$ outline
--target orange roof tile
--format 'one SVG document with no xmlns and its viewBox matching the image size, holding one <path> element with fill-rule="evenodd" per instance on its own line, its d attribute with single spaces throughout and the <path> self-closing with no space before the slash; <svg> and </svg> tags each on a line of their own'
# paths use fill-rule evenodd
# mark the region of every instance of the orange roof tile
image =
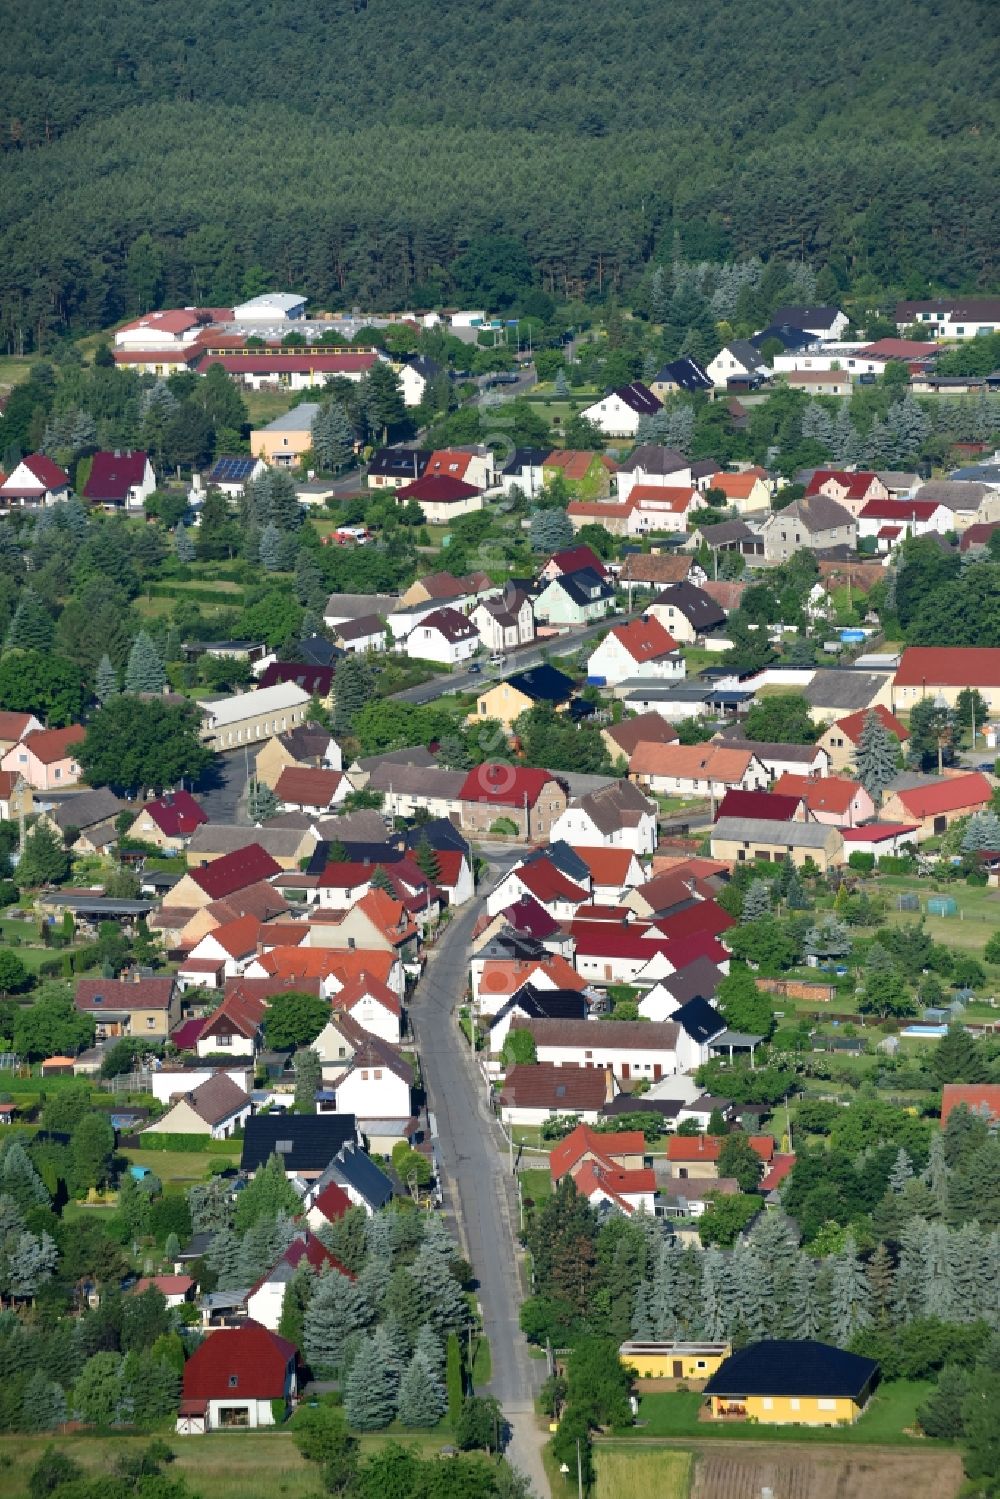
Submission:
<svg viewBox="0 0 1000 1499">
<path fill-rule="evenodd" d="M 634 662 L 643 663 L 671 654 L 679 649 L 678 644 L 655 617 L 643 617 L 626 624 L 614 627 L 611 633 L 629 654 Z"/>
<path fill-rule="evenodd" d="M 753 757 L 752 752 L 732 749 L 711 743 L 692 745 L 650 743 L 643 740 L 636 747 L 629 761 L 629 774 L 661 776 L 684 779 L 738 782 L 744 777 Z"/>
<path fill-rule="evenodd" d="M 858 793 L 862 788 L 860 782 L 840 777 L 821 777 L 816 779 L 792 773 L 785 773 L 774 783 L 773 794 L 803 800 L 812 813 L 825 812 L 841 815 L 846 814 Z"/>
</svg>

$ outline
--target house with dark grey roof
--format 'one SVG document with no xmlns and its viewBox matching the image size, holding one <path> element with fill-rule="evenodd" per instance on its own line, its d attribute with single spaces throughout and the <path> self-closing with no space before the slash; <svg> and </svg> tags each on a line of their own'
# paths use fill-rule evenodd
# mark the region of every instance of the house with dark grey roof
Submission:
<svg viewBox="0 0 1000 1499">
<path fill-rule="evenodd" d="M 841 339 L 849 326 L 849 319 L 840 309 L 830 306 L 813 307 L 798 305 L 785 305 L 774 309 L 773 323 L 780 326 L 787 325 L 813 335 L 818 339 L 827 341 Z"/>
<path fill-rule="evenodd" d="M 657 806 L 630 781 L 620 780 L 573 800 L 552 826 L 549 836 L 581 847 L 628 848 L 641 857 L 655 850 L 657 836 Z"/>
<path fill-rule="evenodd" d="M 287 1175 L 308 1179 L 321 1176 L 345 1145 L 358 1143 L 357 1119 L 353 1114 L 292 1114 L 268 1113 L 250 1116 L 246 1121 L 240 1167 L 242 1171 L 252 1176 L 274 1155 L 279 1155 Z"/>
<path fill-rule="evenodd" d="M 738 387 L 760 383 L 770 375 L 770 370 L 755 344 L 748 340 L 735 339 L 723 347 L 705 368 L 716 388 Z"/>
<path fill-rule="evenodd" d="M 827 749 L 817 744 L 805 745 L 758 741 L 745 739 L 742 724 L 735 724 L 721 730 L 714 736 L 716 741 L 725 744 L 729 747 L 752 752 L 765 767 L 770 777 L 775 780 L 784 774 L 828 775 L 832 764 Z"/>
<path fill-rule="evenodd" d="M 518 488 L 530 498 L 537 494 L 544 485 L 543 467 L 552 449 L 546 448 L 516 448 L 501 473 L 499 482 L 505 493 L 509 494 L 512 489 Z"/>
<path fill-rule="evenodd" d="M 614 587 L 590 569 L 586 568 L 575 572 L 561 575 L 551 580 L 535 601 L 535 616 L 537 620 L 550 624 L 580 625 L 604 618 L 614 606 Z"/>
<path fill-rule="evenodd" d="M 764 544 L 759 530 L 751 527 L 743 519 L 735 519 L 714 525 L 698 526 L 689 538 L 687 545 L 689 550 L 698 551 L 703 541 L 713 552 L 723 553 L 731 550 L 747 557 L 764 556 Z"/>
<path fill-rule="evenodd" d="M 844 716 L 879 704 L 891 710 L 892 683 L 893 679 L 890 673 L 873 673 L 850 668 L 817 669 L 812 679 L 802 690 L 815 722 L 825 724 Z"/>
<path fill-rule="evenodd" d="M 586 419 L 594 423 L 607 437 L 635 437 L 641 420 L 645 417 L 652 416 L 662 409 L 661 400 L 642 382 L 637 380 L 611 391 L 595 403 L 585 408 L 580 414 Z"/>
<path fill-rule="evenodd" d="M 764 556 L 770 562 L 787 562 L 798 550 L 827 551 L 837 547 L 845 547 L 853 551 L 857 545 L 858 525 L 855 516 L 837 501 L 826 494 L 818 493 L 794 501 L 767 517 L 761 531 L 764 542 Z"/>
<path fill-rule="evenodd" d="M 863 1412 L 877 1382 L 880 1370 L 876 1361 L 812 1340 L 766 1340 L 750 1344 L 729 1355 L 703 1387 L 715 1419 L 739 1417 L 767 1424 L 796 1424 L 812 1426 L 839 1426 L 853 1424 Z"/>
<path fill-rule="evenodd" d="M 640 998 L 638 1007 L 640 1016 L 653 1021 L 678 1018 L 678 1014 L 690 1004 L 698 1000 L 708 1003 L 717 992 L 719 984 L 726 975 L 707 957 L 698 957 L 692 963 L 660 980 Z M 709 1006 L 715 1015 L 714 1007 Z"/>
<path fill-rule="evenodd" d="M 689 644 L 723 627 L 727 617 L 725 611 L 705 592 L 689 581 L 682 581 L 671 585 L 657 594 L 646 612 L 659 621 L 673 638 L 680 643 Z"/>
<path fill-rule="evenodd" d="M 780 344 L 785 353 L 798 353 L 816 348 L 819 341 L 816 336 L 794 325 L 787 323 L 773 322 L 753 337 L 750 342 L 760 351 L 770 340 Z"/>
<path fill-rule="evenodd" d="M 357 1141 L 346 1141 L 315 1182 L 311 1183 L 307 1199 L 307 1206 L 311 1205 L 331 1183 L 341 1187 L 353 1205 L 362 1207 L 370 1215 L 389 1204 L 394 1194 L 392 1180 L 381 1170 Z"/>
<path fill-rule="evenodd" d="M 380 489 L 392 489 L 414 482 L 423 476 L 431 455 L 429 450 L 398 447 L 390 447 L 377 450 L 368 464 L 367 479 L 368 487 Z"/>
<path fill-rule="evenodd" d="M 488 1020 L 488 1040 L 490 1053 L 495 1056 L 501 1052 L 514 1019 L 585 1020 L 589 1012 L 589 1002 L 584 993 L 575 990 L 545 989 L 528 982 L 521 986 Z"/>
<path fill-rule="evenodd" d="M 711 836 L 711 855 L 732 865 L 745 862 L 752 865 L 755 860 L 788 861 L 800 868 L 810 858 L 822 871 L 845 863 L 844 841 L 840 830 L 830 824 L 789 822 L 774 822 L 753 818 L 720 818 L 713 826 Z"/>
<path fill-rule="evenodd" d="M 688 393 L 698 393 L 713 389 L 713 382 L 702 364 L 691 356 L 684 356 L 664 365 L 650 381 L 650 390 L 662 402 L 667 395 L 680 391 Z"/>
</svg>

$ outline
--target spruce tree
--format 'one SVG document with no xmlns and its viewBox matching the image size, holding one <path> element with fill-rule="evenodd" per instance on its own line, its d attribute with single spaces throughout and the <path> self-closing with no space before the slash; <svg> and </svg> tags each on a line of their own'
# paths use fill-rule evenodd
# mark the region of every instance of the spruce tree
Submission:
<svg viewBox="0 0 1000 1499">
<path fill-rule="evenodd" d="M 871 797 L 877 809 L 881 806 L 884 793 L 897 773 L 896 761 L 897 743 L 874 710 L 869 709 L 865 716 L 857 747 L 856 766 L 859 781 Z"/>
<path fill-rule="evenodd" d="M 353 1281 L 333 1268 L 328 1268 L 318 1278 L 304 1319 L 303 1348 L 310 1365 L 317 1370 L 337 1370 L 341 1365 L 345 1339 L 352 1333 L 367 1327 L 371 1321 L 371 1307 L 361 1288 Z"/>
<path fill-rule="evenodd" d="M 441 879 L 441 872 L 440 863 L 437 852 L 431 845 L 425 834 L 419 841 L 414 852 L 415 861 L 422 872 L 429 880 L 436 882 Z"/>
<path fill-rule="evenodd" d="M 570 393 L 570 389 L 565 369 L 561 367 L 557 372 L 555 378 L 553 388 L 554 395 L 560 400 L 565 400 L 569 398 Z"/>
<path fill-rule="evenodd" d="M 437 1220 L 431 1219 L 427 1225 L 427 1234 L 413 1263 L 412 1272 L 414 1278 L 425 1294 L 427 1306 L 427 1319 L 434 1329 L 442 1335 L 465 1328 L 469 1319 L 468 1303 L 450 1269 L 456 1253 L 454 1244 Z"/>
<path fill-rule="evenodd" d="M 363 1339 L 352 1361 L 344 1390 L 344 1408 L 350 1428 L 361 1431 L 381 1429 L 390 1423 L 396 1413 L 399 1389 L 399 1382 L 396 1372 L 379 1355 L 376 1339 L 369 1335 Z"/>
<path fill-rule="evenodd" d="M 259 546 L 259 556 L 261 564 L 267 572 L 275 572 L 281 570 L 283 558 L 282 553 L 282 540 L 281 533 L 273 522 L 269 521 L 262 531 Z"/>
<path fill-rule="evenodd" d="M 314 1271 L 307 1261 L 299 1266 L 286 1286 L 278 1328 L 278 1333 L 301 1350 L 304 1340 L 304 1321 L 316 1280 Z"/>
<path fill-rule="evenodd" d="M 373 678 L 370 666 L 359 655 L 351 654 L 338 662 L 334 682 L 333 732 L 338 735 L 350 735 L 355 717 L 370 699 L 373 686 Z"/>
<path fill-rule="evenodd" d="M 20 1430 L 33 1433 L 51 1431 L 67 1420 L 67 1407 L 65 1395 L 60 1385 L 51 1379 L 40 1369 L 36 1369 L 29 1377 L 23 1393 Z"/>
<path fill-rule="evenodd" d="M 377 865 L 370 878 L 371 887 L 394 897 L 395 891 L 391 879 L 383 865 Z"/>
<path fill-rule="evenodd" d="M 713 1245 L 704 1251 L 703 1258 L 702 1293 L 701 1297 L 704 1333 L 705 1337 L 712 1341 L 719 1341 L 728 1336 L 732 1304 L 729 1298 L 726 1271 L 726 1262 L 720 1250 Z"/>
<path fill-rule="evenodd" d="M 338 401 L 330 401 L 321 406 L 314 419 L 312 427 L 312 439 L 313 449 L 318 465 L 323 469 L 338 472 L 350 462 L 354 452 L 354 432 L 343 404 Z"/>
<path fill-rule="evenodd" d="M 420 1356 L 431 1371 L 439 1377 L 443 1377 L 445 1366 L 445 1349 L 441 1340 L 428 1323 L 424 1323 L 418 1330 L 413 1351 Z"/>
<path fill-rule="evenodd" d="M 260 824 L 279 814 L 281 806 L 274 792 L 266 783 L 253 779 L 248 783 L 247 796 L 247 814 L 251 823 Z"/>
<path fill-rule="evenodd" d="M 118 692 L 118 678 L 109 656 L 105 653 L 101 658 L 98 665 L 95 682 L 95 695 L 102 706 Z"/>
<path fill-rule="evenodd" d="M 166 674 L 153 641 L 145 631 L 140 631 L 133 642 L 126 667 L 124 683 L 126 693 L 161 693 L 166 683 Z"/>
<path fill-rule="evenodd" d="M 968 822 L 961 846 L 963 852 L 983 850 L 1000 850 L 1000 818 L 994 811 L 973 813 Z"/>
<path fill-rule="evenodd" d="M 402 1425 L 413 1428 L 426 1428 L 436 1425 L 442 1418 L 447 1408 L 447 1397 L 439 1372 L 431 1368 L 419 1352 L 415 1352 L 404 1373 L 399 1388 L 398 1416 Z"/>
<path fill-rule="evenodd" d="M 544 509 L 534 511 L 530 518 L 529 537 L 531 551 L 541 554 L 552 554 L 572 544 L 574 534 L 572 524 L 564 510 L 555 509 Z"/>
<path fill-rule="evenodd" d="M 853 1239 L 849 1236 L 840 1252 L 833 1257 L 832 1268 L 830 1310 L 831 1314 L 831 1329 L 834 1340 L 839 1346 L 846 1347 L 855 1334 L 871 1323 L 871 1291 Z"/>
<path fill-rule="evenodd" d="M 803 1340 L 815 1337 L 820 1328 L 820 1310 L 816 1295 L 816 1265 L 808 1256 L 800 1252 L 795 1259 L 789 1281 L 784 1319 L 785 1330 L 788 1336 L 796 1340 Z"/>
<path fill-rule="evenodd" d="M 175 551 L 179 561 L 186 564 L 194 561 L 197 555 L 195 545 L 190 536 L 187 527 L 182 524 L 178 524 L 174 532 Z"/>
<path fill-rule="evenodd" d="M 891 1190 L 896 1193 L 901 1193 L 909 1180 L 913 1177 L 913 1169 L 911 1160 L 906 1150 L 901 1147 L 898 1153 L 892 1170 L 889 1176 L 888 1183 Z"/>
<path fill-rule="evenodd" d="M 761 879 L 754 879 L 749 885 L 743 898 L 741 913 L 741 923 L 746 924 L 762 919 L 771 913 L 771 899 L 769 885 Z"/>
<path fill-rule="evenodd" d="M 968 1371 L 955 1364 L 947 1364 L 942 1368 L 935 1386 L 924 1405 L 917 1409 L 917 1419 L 923 1431 L 928 1437 L 953 1440 L 963 1436 L 965 1429 L 964 1409 L 972 1388 L 972 1381 Z"/>
<path fill-rule="evenodd" d="M 22 592 L 8 630 L 5 643 L 6 649 L 47 652 L 52 648 L 55 629 L 52 616 L 31 588 L 25 588 Z"/>
<path fill-rule="evenodd" d="M 871 1294 L 871 1304 L 874 1317 L 879 1322 L 885 1322 L 890 1317 L 894 1286 L 894 1271 L 892 1258 L 887 1249 L 884 1241 L 880 1241 L 868 1262 L 866 1273 Z"/>
</svg>

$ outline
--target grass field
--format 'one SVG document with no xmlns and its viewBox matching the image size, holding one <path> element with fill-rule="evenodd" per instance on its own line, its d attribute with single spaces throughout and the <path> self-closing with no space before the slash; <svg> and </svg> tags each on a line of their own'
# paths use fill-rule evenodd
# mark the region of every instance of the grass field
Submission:
<svg viewBox="0 0 1000 1499">
<path fill-rule="evenodd" d="M 317 1499 L 325 1493 L 320 1468 L 302 1459 L 289 1431 L 249 1432 L 215 1433 L 202 1437 L 179 1437 L 170 1432 L 164 1437 L 176 1457 L 168 1472 L 174 1477 L 185 1479 L 198 1499 Z M 151 1437 L 115 1436 L 99 1437 L 71 1435 L 56 1438 L 57 1449 L 81 1464 L 90 1476 L 107 1471 L 119 1453 L 134 1452 L 147 1445 Z M 29 1499 L 28 1479 L 32 1468 L 50 1439 L 42 1437 L 5 1437 L 0 1438 L 0 1465 L 8 1457 L 12 1465 L 0 1470 L 0 1491 L 6 1499 Z M 360 1440 L 362 1456 L 393 1441 L 416 1446 L 424 1457 L 434 1455 L 449 1441 L 448 1434 L 444 1431 L 415 1434 L 404 1431 L 361 1435 Z"/>
<path fill-rule="evenodd" d="M 847 1448 L 775 1444 L 706 1442 L 694 1444 L 694 1475 L 690 1499 L 759 1499 L 765 1491 L 784 1499 L 872 1499 L 955 1499 L 963 1480 L 959 1453 L 944 1449 L 906 1450 L 899 1447 L 855 1447 Z"/>
<path fill-rule="evenodd" d="M 163 1183 L 200 1181 L 208 1178 L 210 1161 L 225 1158 L 236 1164 L 239 1158 L 238 1153 L 227 1147 L 228 1142 L 218 1141 L 219 1150 L 197 1152 L 142 1150 L 127 1150 L 123 1152 L 131 1164 L 147 1166 Z"/>
<path fill-rule="evenodd" d="M 292 408 L 294 397 L 292 391 L 272 390 L 263 390 L 257 391 L 246 389 L 240 392 L 247 408 L 251 427 L 259 427 L 268 423 Z"/>
<path fill-rule="evenodd" d="M 34 358 L 9 355 L 0 357 L 0 390 L 27 381 Z"/>
<path fill-rule="evenodd" d="M 533 1167 L 519 1173 L 522 1186 L 522 1195 L 524 1200 L 530 1199 L 536 1203 L 541 1203 L 552 1194 L 552 1187 L 550 1171 L 547 1167 Z"/>
<path fill-rule="evenodd" d="M 478 1391 L 483 1389 L 489 1382 L 492 1376 L 492 1358 L 489 1340 L 484 1336 L 480 1336 L 474 1340 L 474 1353 L 471 1374 L 473 1388 Z"/>
<path fill-rule="evenodd" d="M 596 1481 L 593 1492 L 596 1499 L 662 1499 L 687 1499 L 691 1482 L 692 1454 L 678 1450 L 628 1450 L 599 1448 L 594 1455 Z"/>
<path fill-rule="evenodd" d="M 833 1428 L 811 1428 L 800 1426 L 772 1426 L 735 1422 L 731 1424 L 700 1421 L 698 1416 L 705 1398 L 697 1392 L 677 1392 L 647 1395 L 641 1399 L 637 1426 L 617 1435 L 623 1436 L 680 1438 L 711 1435 L 712 1439 L 800 1442 L 907 1444 L 916 1439 L 928 1446 L 927 1439 L 908 1436 L 906 1432 L 914 1426 L 916 1409 L 925 1401 L 933 1386 L 933 1382 L 900 1380 L 880 1386 L 866 1411 L 854 1426 Z"/>
</svg>

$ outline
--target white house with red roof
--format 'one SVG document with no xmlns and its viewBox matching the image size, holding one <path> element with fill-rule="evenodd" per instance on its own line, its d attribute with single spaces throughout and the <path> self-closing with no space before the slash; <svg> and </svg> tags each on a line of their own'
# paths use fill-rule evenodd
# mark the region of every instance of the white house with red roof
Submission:
<svg viewBox="0 0 1000 1499">
<path fill-rule="evenodd" d="M 306 1221 L 311 1229 L 316 1232 L 342 1218 L 352 1207 L 352 1200 L 339 1184 L 331 1181 L 316 1195 L 306 1213 Z"/>
<path fill-rule="evenodd" d="M 887 528 L 894 532 L 894 539 L 909 535 L 918 536 L 930 533 L 944 536 L 955 528 L 955 515 L 948 507 L 930 500 L 904 499 L 873 499 L 866 502 L 857 517 L 859 539 L 882 537 Z"/>
<path fill-rule="evenodd" d="M 209 987 L 221 987 L 225 978 L 241 976 L 257 953 L 261 921 L 256 917 L 249 914 L 220 925 L 204 936 L 191 950 L 178 972 L 178 981 L 205 984 Z M 200 967 L 200 960 L 217 964 L 214 981 L 207 969 Z"/>
<path fill-rule="evenodd" d="M 144 509 L 145 499 L 156 489 L 156 477 L 147 453 L 136 450 L 99 451 L 92 456 L 90 473 L 83 489 L 83 499 L 89 504 L 113 511 L 140 512 Z"/>
<path fill-rule="evenodd" d="M 175 350 L 185 348 L 193 344 L 211 321 L 213 310 L 190 307 L 182 309 L 172 309 L 150 312 L 122 325 L 115 333 L 115 348 L 125 350 Z M 216 309 L 221 312 L 229 309 Z"/>
<path fill-rule="evenodd" d="M 884 501 L 890 498 L 888 489 L 875 471 L 858 471 L 817 469 L 807 487 L 806 496 L 822 493 L 835 500 L 857 519 L 870 500 Z"/>
<path fill-rule="evenodd" d="M 250 1319 L 238 1327 L 215 1330 L 200 1343 L 185 1364 L 176 1429 L 180 1434 L 202 1434 L 210 1430 L 247 1429 L 276 1425 L 275 1407 L 289 1409 L 297 1393 L 297 1351 L 294 1344 Z"/>
<path fill-rule="evenodd" d="M 424 478 L 441 476 L 459 480 L 482 490 L 490 488 L 496 483 L 496 460 L 492 450 L 481 445 L 432 451 L 424 473 Z"/>
<path fill-rule="evenodd" d="M 686 666 L 677 641 L 655 617 L 647 616 L 612 628 L 589 657 L 587 665 L 588 680 L 605 685 L 613 686 L 627 679 L 638 677 L 660 681 L 677 681 L 685 678 Z"/>
<path fill-rule="evenodd" d="M 539 580 L 549 582 L 558 577 L 589 569 L 606 581 L 610 576 L 603 561 L 592 548 L 584 544 L 580 544 L 560 550 L 549 557 L 539 572 Z"/>
<path fill-rule="evenodd" d="M 348 1270 L 322 1243 L 313 1233 L 307 1231 L 296 1237 L 276 1262 L 255 1284 L 249 1291 L 246 1304 L 248 1316 L 265 1328 L 276 1332 L 280 1322 L 287 1288 L 297 1270 L 307 1265 L 318 1275 L 333 1270 L 353 1280 L 354 1276 Z"/>
<path fill-rule="evenodd" d="M 523 897 L 530 897 L 557 920 L 570 920 L 579 906 L 592 900 L 590 888 L 570 879 L 547 856 L 533 858 L 516 866 L 507 872 L 487 897 L 486 908 L 489 915 L 493 916 L 512 905 Z"/>
<path fill-rule="evenodd" d="M 70 486 L 69 477 L 66 472 L 43 453 L 34 453 L 21 460 L 0 484 L 0 509 L 11 509 L 51 505 L 68 497 Z"/>
<path fill-rule="evenodd" d="M 349 980 L 333 999 L 334 1014 L 346 1014 L 367 1032 L 392 1045 L 398 1045 L 402 1038 L 402 1006 L 398 995 L 386 984 L 366 971 Z M 321 1032 L 316 1043 L 317 1049 L 323 1052 L 321 1041 L 325 1032 Z"/>
<path fill-rule="evenodd" d="M 774 794 L 800 800 L 805 806 L 809 819 L 843 829 L 856 826 L 874 817 L 875 807 L 871 796 L 858 781 L 845 777 L 814 777 L 785 773 L 774 785 Z"/>
<path fill-rule="evenodd" d="M 915 846 L 920 827 L 914 823 L 873 822 L 860 827 L 842 829 L 844 852 L 849 862 L 851 853 L 872 854 L 877 860 L 883 857 L 897 857 L 903 855 Z"/>
<path fill-rule="evenodd" d="M 397 504 L 404 505 L 414 502 L 419 506 L 429 524 L 447 524 L 460 516 L 477 512 L 483 509 L 483 492 L 481 487 L 451 473 L 426 474 L 395 491 Z"/>
</svg>

